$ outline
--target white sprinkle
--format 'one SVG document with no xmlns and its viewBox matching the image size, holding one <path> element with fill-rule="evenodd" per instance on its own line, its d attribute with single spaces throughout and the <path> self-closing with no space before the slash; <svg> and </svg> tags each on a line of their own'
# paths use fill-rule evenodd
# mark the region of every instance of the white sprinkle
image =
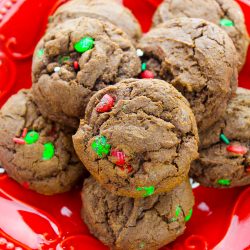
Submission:
<svg viewBox="0 0 250 250">
<path fill-rule="evenodd" d="M 144 54 L 144 53 L 141 49 L 137 49 L 136 52 L 138 57 L 142 57 Z"/>
<path fill-rule="evenodd" d="M 15 247 L 13 243 L 9 242 L 6 244 L 6 249 L 14 249 L 14 247 Z"/>
<path fill-rule="evenodd" d="M 4 174 L 5 173 L 5 169 L 0 167 L 0 174 Z"/>
<path fill-rule="evenodd" d="M 200 210 L 205 212 L 209 212 L 210 210 L 209 206 L 204 202 L 201 202 L 197 207 L 199 208 L 197 209 L 201 209 Z"/>
<path fill-rule="evenodd" d="M 16 247 L 15 250 L 24 250 L 20 247 Z"/>
<path fill-rule="evenodd" d="M 72 213 L 73 212 L 66 207 L 62 207 L 61 210 L 61 214 L 67 217 L 71 217 Z"/>
<path fill-rule="evenodd" d="M 200 186 L 200 184 L 192 179 L 191 177 L 190 179 L 190 183 L 193 189 L 194 189 Z"/>
<path fill-rule="evenodd" d="M 60 71 L 61 68 L 59 67 L 55 67 L 54 69 L 54 73 L 55 71 L 56 73 Z"/>
</svg>

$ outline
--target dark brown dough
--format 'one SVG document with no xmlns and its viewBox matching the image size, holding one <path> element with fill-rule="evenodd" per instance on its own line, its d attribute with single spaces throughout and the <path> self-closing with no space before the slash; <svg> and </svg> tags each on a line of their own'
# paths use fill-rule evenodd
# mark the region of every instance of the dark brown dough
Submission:
<svg viewBox="0 0 250 250">
<path fill-rule="evenodd" d="M 127 33 L 130 38 L 134 41 L 136 41 L 140 38 L 142 33 L 140 25 L 132 13 L 129 9 L 123 6 L 114 0 L 72 0 L 58 8 L 54 15 L 51 18 L 50 22 L 49 29 L 56 27 L 60 23 L 64 22 L 65 20 L 72 19 L 84 16 L 89 17 L 100 19 L 105 21 L 109 21 Z"/>
<path fill-rule="evenodd" d="M 200 158 L 192 164 L 190 175 L 197 181 L 206 186 L 221 187 L 228 187 L 241 186 L 250 184 L 250 90 L 238 88 L 237 94 L 230 102 L 226 111 L 226 114 L 213 126 L 205 132 L 200 134 L 201 143 L 200 148 Z M 242 155 L 237 155 L 231 152 L 228 152 L 226 148 L 231 145 L 244 146 L 248 151 Z M 230 145 L 228 145 L 219 139 L 221 134 L 224 134 L 230 141 Z M 219 183 L 219 180 L 227 180 L 224 185 Z"/>
<path fill-rule="evenodd" d="M 96 179 L 110 191 L 118 195 L 131 197 L 135 198 L 170 191 L 186 179 L 192 161 L 197 158 L 198 142 L 197 128 L 194 116 L 186 99 L 172 86 L 166 82 L 159 80 L 149 80 L 127 79 L 113 86 L 110 86 L 96 93 L 91 99 L 86 110 L 85 120 L 82 120 L 78 131 L 73 137 L 74 147 L 79 157 L 87 168 Z M 105 94 L 112 96 L 115 101 L 114 106 L 110 112 L 98 113 L 95 108 Z M 103 155 L 98 155 L 91 145 L 101 136 L 105 138 L 110 146 L 110 151 Z M 113 151 L 119 151 L 125 154 L 125 163 L 122 167 L 117 164 L 118 157 L 111 156 Z"/>
<path fill-rule="evenodd" d="M 116 196 L 104 189 L 92 177 L 85 180 L 82 196 L 83 206 L 82 213 L 82 217 L 89 228 L 92 234 L 112 249 L 121 250 L 137 250 L 141 249 L 146 250 L 151 250 L 158 249 L 173 241 L 184 232 L 186 222 L 190 217 L 194 203 L 194 199 L 190 185 L 188 181 L 180 185 L 170 192 L 161 195 L 157 195 L 142 199 L 134 199 L 126 197 Z"/>
<path fill-rule="evenodd" d="M 8 174 L 11 177 L 21 184 L 27 186 L 31 189 L 43 194 L 50 195 L 67 191 L 73 187 L 82 179 L 83 175 L 86 170 L 75 154 L 72 142 L 72 132 L 67 129 L 63 130 L 59 125 L 43 118 L 38 111 L 37 106 L 33 103 L 33 98 L 29 91 L 22 90 L 17 94 L 11 97 L 2 108 L 0 112 L 0 160 Z M 15 144 L 12 138 L 20 138 L 25 127 L 29 131 L 33 130 L 39 133 L 39 138 L 34 144 Z M 44 144 L 51 142 L 55 149 L 55 155 L 50 159 L 43 160 Z"/>
<path fill-rule="evenodd" d="M 238 67 L 239 71 L 244 65 L 246 60 L 247 51 L 249 43 L 249 38 L 246 27 L 244 15 L 238 3 L 234 0 L 208 0 L 204 1 L 196 0 L 166 0 L 160 5 L 155 14 L 153 20 L 154 26 L 173 18 L 182 17 L 201 18 L 216 24 L 226 31 L 229 36 L 232 40 L 236 48 L 238 54 L 238 58 L 239 62 Z M 223 19 L 227 19 L 233 21 L 234 25 L 229 27 L 221 25 L 220 22 Z"/>
<path fill-rule="evenodd" d="M 78 128 L 80 118 L 84 116 L 85 108 L 91 96 L 98 90 L 125 78 L 136 76 L 140 73 L 140 61 L 136 54 L 136 51 L 132 43 L 125 33 L 110 23 L 90 18 L 83 18 L 85 17 L 67 21 L 53 29 L 44 36 L 37 46 L 33 59 L 33 91 L 35 100 L 43 116 L 67 126 Z M 94 38 L 95 43 L 93 48 L 82 54 L 75 51 L 74 44 L 86 37 Z M 79 65 L 79 70 L 74 69 L 74 61 L 77 61 Z M 44 54 L 40 56 L 41 53 L 44 49 Z M 60 70 L 55 73 L 55 69 Z"/>
<path fill-rule="evenodd" d="M 215 123 L 225 111 L 228 101 L 236 90 L 238 81 L 237 76 L 237 61 L 235 48 L 231 40 L 226 33 L 217 26 L 202 19 L 188 18 L 177 18 L 164 23 L 153 29 L 142 38 L 138 47 L 144 51 L 144 56 L 143 61 L 147 62 L 148 69 L 154 72 L 156 77 L 167 81 L 175 87 L 187 98 L 190 103 L 195 115 L 199 131 L 203 131 Z"/>
</svg>

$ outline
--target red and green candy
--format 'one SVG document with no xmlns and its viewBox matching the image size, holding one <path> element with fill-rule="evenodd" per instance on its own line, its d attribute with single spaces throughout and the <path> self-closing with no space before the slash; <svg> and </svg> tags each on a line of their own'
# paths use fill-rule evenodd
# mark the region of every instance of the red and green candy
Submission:
<svg viewBox="0 0 250 250">
<path fill-rule="evenodd" d="M 13 141 L 14 143 L 22 145 L 27 144 L 29 145 L 34 144 L 39 140 L 39 133 L 33 130 L 32 130 L 28 132 L 28 128 L 24 128 L 22 133 L 21 138 L 13 138 Z M 49 142 L 43 145 L 44 147 L 42 159 L 45 160 L 49 160 L 53 157 L 55 153 L 55 149 L 53 143 Z"/>
</svg>

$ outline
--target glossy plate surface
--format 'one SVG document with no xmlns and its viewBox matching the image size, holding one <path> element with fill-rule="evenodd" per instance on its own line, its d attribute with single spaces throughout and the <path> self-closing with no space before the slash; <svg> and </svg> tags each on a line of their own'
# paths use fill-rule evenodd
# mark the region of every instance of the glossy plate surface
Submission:
<svg viewBox="0 0 250 250">
<path fill-rule="evenodd" d="M 37 249 L 102 250 L 109 249 L 89 234 L 90 233 L 80 218 L 81 203 L 80 198 L 80 187 L 68 193 L 49 197 L 43 196 L 22 187 L 4 174 L 0 174 L 0 250 L 9 249 L 19 250 L 24 249 Z M 171 244 L 162 249 L 168 250 L 203 250 L 207 249 L 224 250 L 250 250 L 250 187 L 237 188 L 224 190 L 219 190 L 210 188 L 196 187 L 194 191 L 196 200 L 192 219 L 187 223 L 187 229 L 184 235 Z M 10 96 L 21 88 L 27 88 L 31 86 L 31 60 L 34 47 L 44 32 L 48 17 L 65 0 L 0 0 L 0 107 Z M 153 12 L 161 0 L 124 0 L 124 4 L 132 10 L 142 24 L 144 31 L 147 31 L 150 26 Z M 250 54 L 249 52 L 247 63 L 240 75 L 240 86 L 250 88 Z M 244 11 L 248 27 L 250 32 L 250 0 L 239 1 Z"/>
</svg>

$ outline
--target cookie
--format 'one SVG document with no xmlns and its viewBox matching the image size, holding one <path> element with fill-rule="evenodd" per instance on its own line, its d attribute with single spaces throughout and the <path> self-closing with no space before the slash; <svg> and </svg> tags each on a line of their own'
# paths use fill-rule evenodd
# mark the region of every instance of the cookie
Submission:
<svg viewBox="0 0 250 250">
<path fill-rule="evenodd" d="M 79 128 L 73 139 L 75 149 L 79 157 L 90 172 L 104 187 L 117 195 L 126 196 L 135 198 L 148 196 L 171 190 L 185 180 L 193 160 L 197 158 L 198 144 L 197 128 L 194 116 L 186 99 L 172 86 L 166 82 L 160 80 L 136 79 L 128 79 L 97 92 L 91 99 L 86 110 L 85 120 L 82 120 Z"/>
<path fill-rule="evenodd" d="M 85 108 L 90 98 L 96 91 L 125 78 L 137 76 L 140 71 L 141 65 L 135 49 L 132 43 L 125 33 L 110 23 L 90 18 L 83 17 L 65 22 L 53 29 L 45 35 L 39 43 L 35 51 L 32 68 L 33 78 L 33 89 L 34 99 L 38 106 L 43 116 L 67 126 L 74 128 L 78 127 L 80 118 L 84 116 Z"/>
<path fill-rule="evenodd" d="M 63 129 L 56 124 L 42 117 L 33 101 L 33 97 L 28 90 L 21 90 L 18 94 L 12 96 L 2 108 L 0 112 L 0 156 L 1 162 L 9 176 L 24 186 L 39 193 L 49 195 L 68 191 L 82 179 L 83 175 L 86 171 L 76 155 L 72 143 L 72 132 Z"/>
<path fill-rule="evenodd" d="M 56 27 L 60 23 L 64 22 L 65 20 L 77 18 L 82 16 L 96 18 L 101 20 L 108 21 L 112 23 L 123 30 L 133 41 L 137 41 L 141 36 L 142 33 L 140 25 L 130 10 L 117 2 L 113 0 L 74 0 L 68 2 L 57 9 L 57 10 L 50 20 L 49 29 Z"/>
<path fill-rule="evenodd" d="M 171 20 L 160 25 L 153 29 L 142 38 L 138 46 L 144 53 L 142 59 L 144 64 L 148 70 L 154 73 L 155 77 L 166 80 L 179 90 L 189 101 L 195 115 L 199 131 L 204 131 L 215 123 L 225 111 L 228 102 L 232 95 L 236 90 L 237 82 L 237 61 L 235 48 L 231 40 L 226 33 L 217 26 L 202 19 L 188 18 L 183 17 Z"/>
<path fill-rule="evenodd" d="M 189 182 L 185 182 L 171 191 L 167 193 L 139 199 L 117 196 L 104 189 L 92 177 L 85 180 L 82 196 L 83 205 L 82 212 L 82 217 L 89 228 L 92 234 L 112 249 L 122 250 L 126 249 L 135 250 L 141 249 L 146 250 L 158 249 L 173 241 L 184 232 L 186 222 L 191 218 L 194 199 Z"/>
<path fill-rule="evenodd" d="M 192 165 L 190 175 L 204 186 L 221 187 L 230 187 L 241 186 L 250 184 L 250 90 L 238 88 L 237 95 L 230 101 L 225 115 L 212 127 L 207 131 L 200 134 L 201 143 L 200 148 L 200 157 Z"/>
<path fill-rule="evenodd" d="M 219 26 L 226 31 L 229 36 L 232 40 L 236 48 L 238 55 L 238 61 L 239 59 L 238 67 L 239 71 L 244 65 L 246 60 L 247 51 L 249 43 L 249 39 L 245 23 L 244 15 L 240 7 L 236 1 L 232 0 L 210 0 L 201 2 L 200 0 L 186 0 L 182 1 L 178 0 L 165 0 L 159 7 L 154 15 L 153 20 L 154 26 L 173 18 L 182 17 L 201 18 L 211 22 Z"/>
</svg>

